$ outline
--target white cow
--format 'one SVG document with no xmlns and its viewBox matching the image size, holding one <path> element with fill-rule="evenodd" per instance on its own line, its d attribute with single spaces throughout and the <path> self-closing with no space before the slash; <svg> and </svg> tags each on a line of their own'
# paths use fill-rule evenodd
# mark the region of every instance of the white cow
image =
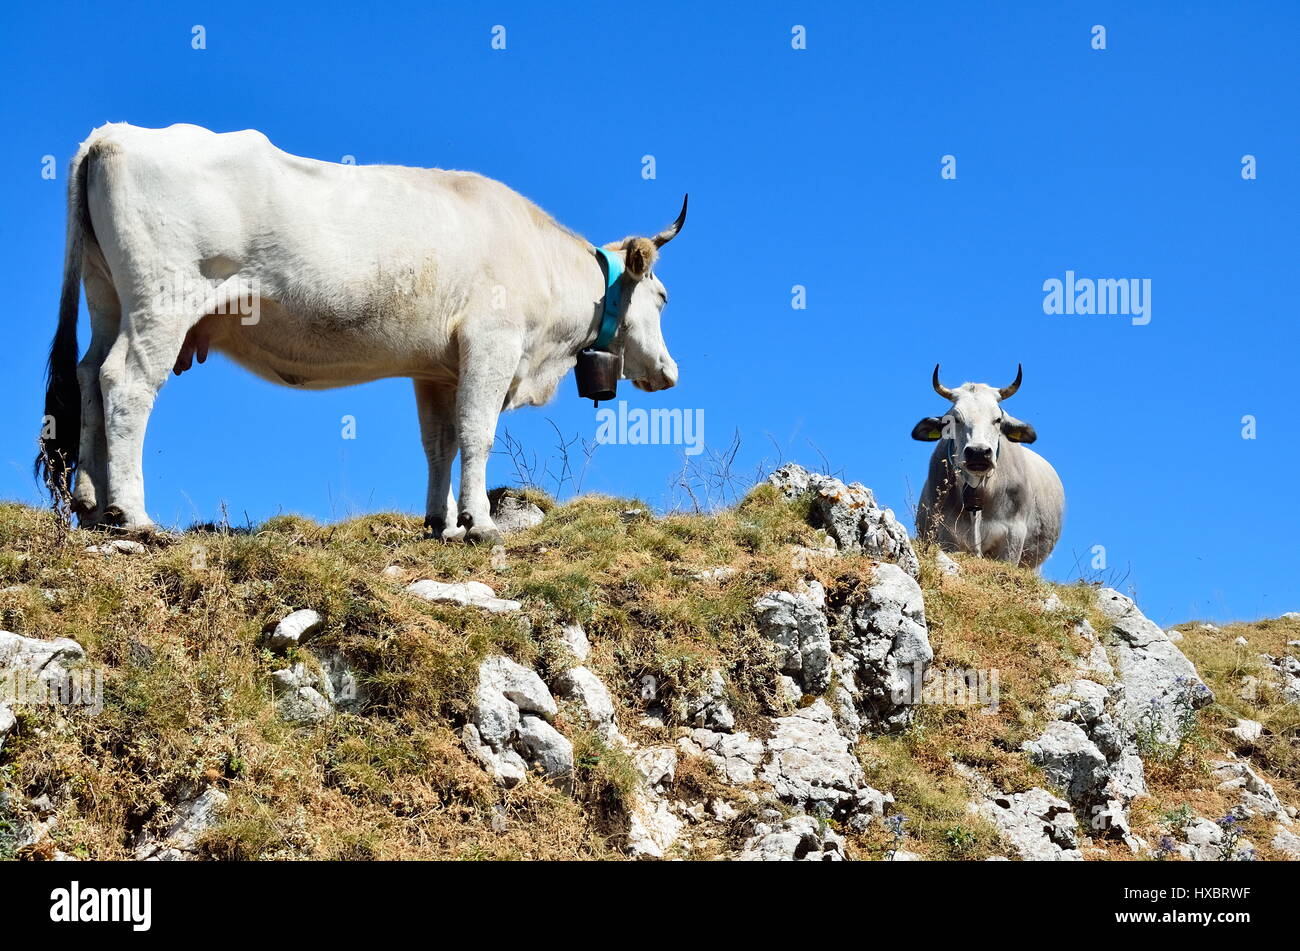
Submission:
<svg viewBox="0 0 1300 951">
<path fill-rule="evenodd" d="M 512 189 L 478 174 L 434 169 L 334 164 L 286 154 L 256 130 L 219 134 L 188 124 L 156 130 L 111 123 L 93 131 L 70 165 L 65 269 L 58 327 L 51 350 L 43 446 L 58 476 L 66 465 L 77 467 L 73 503 L 82 523 L 149 529 L 141 465 L 146 422 L 169 369 L 181 373 L 214 348 L 271 382 L 304 389 L 339 387 L 393 376 L 412 378 L 429 471 L 426 522 L 443 539 L 496 540 L 484 480 L 500 411 L 547 402 L 581 350 L 597 338 L 606 286 L 604 267 L 589 244 Z M 668 294 L 652 270 L 659 249 L 679 232 L 686 215 L 685 202 L 676 223 L 653 238 L 630 237 L 606 247 L 624 263 L 621 320 L 611 350 L 621 356 L 622 376 L 648 392 L 674 386 L 679 372 L 663 341 L 659 318 Z M 93 338 L 78 365 L 76 330 L 79 283 L 84 280 Z M 458 450 L 462 464 L 459 506 L 451 489 L 451 467 Z"/>
<path fill-rule="evenodd" d="M 1057 473 L 1047 461 L 1023 444 L 1036 441 L 1034 427 L 1008 415 L 999 404 L 1017 391 L 1023 379 L 1020 367 L 1012 385 L 998 389 L 984 384 L 968 383 L 951 390 L 940 382 L 937 364 L 931 381 L 936 392 L 954 404 L 946 416 L 925 418 L 913 428 L 912 439 L 936 443 L 918 508 L 916 523 L 918 538 L 936 541 L 946 551 L 963 551 L 1036 569 L 1049 556 L 1060 536 L 1064 509 L 1064 491 Z"/>
</svg>

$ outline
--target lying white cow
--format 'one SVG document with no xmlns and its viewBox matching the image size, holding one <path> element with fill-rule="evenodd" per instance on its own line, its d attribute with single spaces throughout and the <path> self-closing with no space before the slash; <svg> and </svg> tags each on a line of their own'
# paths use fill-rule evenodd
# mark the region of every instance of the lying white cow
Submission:
<svg viewBox="0 0 1300 951">
<path fill-rule="evenodd" d="M 339 387 L 389 377 L 412 378 L 429 470 L 426 522 L 441 538 L 497 539 L 485 488 L 485 469 L 501 410 L 546 402 L 601 326 L 607 267 L 588 243 L 508 187 L 476 174 L 432 169 L 335 164 L 288 155 L 255 131 L 218 134 L 187 124 L 154 131 L 115 123 L 96 129 L 76 153 L 69 178 L 67 250 L 59 321 L 51 352 L 43 446 L 58 475 L 64 464 L 77 466 L 73 503 L 82 523 L 148 529 L 141 464 L 145 429 L 157 392 L 172 368 L 179 374 L 214 348 L 270 381 L 305 389 Z M 622 375 L 649 392 L 674 386 L 679 373 L 661 335 L 660 314 L 668 295 L 652 269 L 659 249 L 679 232 L 686 215 L 685 203 L 675 224 L 653 238 L 634 237 L 606 246 L 623 266 L 618 330 L 610 349 L 621 356 Z M 79 282 L 84 279 L 93 339 L 78 365 L 76 331 Z M 459 507 L 451 490 L 451 465 L 459 450 L 462 466 Z"/>
<path fill-rule="evenodd" d="M 1064 507 L 1064 491 L 1057 473 L 1047 461 L 1023 444 L 1037 440 L 1033 427 L 1006 414 L 999 404 L 1017 391 L 1023 378 L 1019 367 L 1014 384 L 1000 389 L 972 382 L 951 390 L 940 383 L 937 364 L 931 381 L 936 392 L 954 404 L 944 417 L 926 417 L 913 428 L 912 439 L 936 442 L 918 508 L 916 524 L 918 538 L 936 541 L 946 551 L 963 551 L 1036 569 L 1049 556 L 1060 536 Z"/>
</svg>

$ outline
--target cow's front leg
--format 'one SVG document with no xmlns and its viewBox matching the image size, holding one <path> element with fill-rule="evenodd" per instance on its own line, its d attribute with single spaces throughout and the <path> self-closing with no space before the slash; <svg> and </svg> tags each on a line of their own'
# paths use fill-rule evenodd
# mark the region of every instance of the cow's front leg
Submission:
<svg viewBox="0 0 1300 951">
<path fill-rule="evenodd" d="M 465 527 L 467 542 L 495 544 L 502 539 L 491 517 L 486 488 L 486 464 L 494 443 L 496 424 L 511 382 L 518 367 L 522 349 L 519 339 L 513 335 L 485 333 L 480 337 L 467 328 L 462 328 L 460 380 L 457 392 L 457 433 L 461 458 L 461 487 L 459 503 L 459 524 Z"/>
<path fill-rule="evenodd" d="M 458 526 L 458 512 L 456 499 L 451 487 L 452 466 L 457 451 L 455 389 L 422 381 L 414 382 L 422 439 L 428 466 L 428 485 L 425 524 L 432 535 L 445 541 L 456 541 L 464 537 L 465 529 Z"/>
</svg>

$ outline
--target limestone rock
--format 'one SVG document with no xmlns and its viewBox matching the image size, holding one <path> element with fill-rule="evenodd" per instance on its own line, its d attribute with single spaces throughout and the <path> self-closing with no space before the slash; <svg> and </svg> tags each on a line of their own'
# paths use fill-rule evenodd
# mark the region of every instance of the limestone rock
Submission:
<svg viewBox="0 0 1300 951">
<path fill-rule="evenodd" d="M 1085 653 L 1077 659 L 1075 665 L 1079 674 L 1086 676 L 1100 676 L 1108 682 L 1115 677 L 1114 668 L 1103 644 L 1088 620 L 1084 618 L 1075 624 L 1075 633 L 1086 643 Z"/>
<path fill-rule="evenodd" d="M 1194 666 L 1170 640 L 1163 630 L 1144 616 L 1131 599 L 1112 589 L 1106 588 L 1097 592 L 1098 605 L 1111 623 L 1116 642 L 1114 647 L 1118 676 L 1125 686 L 1125 695 L 1116 712 L 1125 725 L 1137 729 L 1155 717 L 1155 731 L 1162 742 L 1175 743 L 1181 738 L 1179 718 L 1183 709 L 1198 709 L 1212 702 L 1213 694 L 1200 678 Z"/>
<path fill-rule="evenodd" d="M 573 767 L 573 748 L 571 743 L 543 718 L 532 714 L 522 714 L 517 732 L 522 751 L 528 760 L 539 767 L 547 778 L 558 780 L 563 784 L 571 777 Z"/>
<path fill-rule="evenodd" d="M 326 696 L 328 689 L 321 678 L 311 672 L 304 663 L 300 662 L 290 667 L 275 671 L 271 675 L 279 716 L 288 722 L 304 725 L 319 723 L 329 718 L 333 712 L 333 707 Z"/>
<path fill-rule="evenodd" d="M 111 555 L 121 554 L 132 555 L 145 554 L 148 549 L 140 542 L 128 539 L 113 539 L 102 543 L 87 546 L 85 551 L 92 554 Z"/>
<path fill-rule="evenodd" d="M 825 823 L 810 816 L 795 816 L 774 826 L 764 823 L 755 826 L 755 834 L 745 842 L 736 860 L 743 861 L 844 861 L 844 840 Z"/>
<path fill-rule="evenodd" d="M 505 613 L 519 611 L 521 607 L 519 601 L 497 598 L 494 590 L 486 584 L 474 581 L 449 583 L 426 579 L 414 582 L 406 587 L 409 593 L 426 601 L 457 604 L 482 608 L 494 613 Z"/>
<path fill-rule="evenodd" d="M 529 501 L 508 491 L 493 494 L 490 514 L 498 530 L 503 534 L 507 535 L 536 526 L 544 520 L 545 515 L 541 508 Z"/>
<path fill-rule="evenodd" d="M 882 794 L 866 785 L 861 767 L 853 751 L 851 742 L 837 731 L 833 711 L 824 700 L 819 699 L 789 716 L 773 720 L 773 733 L 766 744 L 770 756 L 760 771 L 760 778 L 771 785 L 779 798 L 802 811 L 826 818 L 858 818 L 858 826 L 864 826 L 874 816 L 882 815 L 885 801 Z"/>
<path fill-rule="evenodd" d="M 1218 823 L 1197 816 L 1182 828 L 1185 842 L 1175 844 L 1174 850 L 1184 858 L 1194 861 L 1210 861 L 1243 860 L 1253 855 L 1254 849 L 1249 839 L 1239 838 L 1233 843 L 1224 830 L 1233 820 L 1227 817 Z"/>
<path fill-rule="evenodd" d="M 716 768 L 723 779 L 732 785 L 745 785 L 755 781 L 757 767 L 763 762 L 764 750 L 762 741 L 751 737 L 748 733 L 726 733 L 697 728 L 678 740 L 678 746 L 683 754 L 706 757 Z"/>
<path fill-rule="evenodd" d="M 1067 684 L 1058 685 L 1049 692 L 1054 701 L 1051 707 L 1052 714 L 1058 719 L 1072 722 L 1089 723 L 1097 719 L 1103 714 L 1110 696 L 1109 691 L 1102 685 L 1090 680 L 1080 679 Z"/>
<path fill-rule="evenodd" d="M 820 694 L 828 687 L 831 675 L 830 660 L 831 645 L 829 628 L 824 613 L 811 597 L 773 590 L 754 603 L 760 632 L 778 646 L 780 670 L 795 680 L 801 688 L 801 693 Z"/>
<path fill-rule="evenodd" d="M 837 625 L 832 635 L 833 662 L 846 698 L 850 698 L 862 725 L 891 733 L 911 724 L 914 704 L 921 699 L 919 689 L 933 654 L 928 637 L 922 592 L 916 581 L 897 566 L 883 561 L 876 565 L 873 581 L 868 590 L 840 608 Z M 843 720 L 852 720 L 842 702 L 839 712 Z"/>
<path fill-rule="evenodd" d="M 618 733 L 615 721 L 615 708 L 609 692 L 604 684 L 594 673 L 584 666 L 579 666 L 562 673 L 555 681 L 556 690 L 561 698 L 579 703 L 592 726 L 607 740 Z"/>
<path fill-rule="evenodd" d="M 647 747 L 637 749 L 633 754 L 633 760 L 648 789 L 658 792 L 663 791 L 674 779 L 677 760 L 677 750 L 672 747 Z"/>
<path fill-rule="evenodd" d="M 734 715 L 726 699 L 726 684 L 720 672 L 716 670 L 710 670 L 705 688 L 702 692 L 688 700 L 686 707 L 686 717 L 688 722 L 695 726 L 718 731 L 730 731 L 735 725 Z"/>
<path fill-rule="evenodd" d="M 899 523 L 891 510 L 878 505 L 870 489 L 857 482 L 846 486 L 840 479 L 810 472 L 794 463 L 780 467 L 767 480 L 788 498 L 795 499 L 807 493 L 813 494 L 810 521 L 815 527 L 823 527 L 843 552 L 880 557 L 895 562 L 914 578 L 919 576 L 919 563 L 905 528 Z"/>
<path fill-rule="evenodd" d="M 1270 655 L 1261 655 L 1273 671 L 1278 681 L 1284 702 L 1300 704 L 1300 659 L 1290 656 L 1275 657 Z"/>
<path fill-rule="evenodd" d="M 1212 774 L 1218 784 L 1216 789 L 1230 795 L 1235 793 L 1239 801 L 1234 813 L 1244 820 L 1259 816 L 1278 820 L 1289 826 L 1291 820 L 1288 812 L 1271 785 L 1256 773 L 1244 760 L 1225 760 L 1211 763 Z"/>
<path fill-rule="evenodd" d="M 1249 748 L 1254 746 L 1263 735 L 1263 725 L 1257 721 L 1239 718 L 1234 726 L 1226 731 L 1232 735 L 1240 746 Z"/>
<path fill-rule="evenodd" d="M 1038 739 L 1026 742 L 1021 746 L 1042 769 L 1050 782 L 1065 793 L 1070 802 L 1077 804 L 1086 803 L 1096 798 L 1107 777 L 1107 759 L 1079 725 L 1062 721 L 1056 721 L 1049 724 Z"/>
<path fill-rule="evenodd" d="M 1082 861 L 1082 854 L 1079 850 L 1078 823 L 1068 803 L 1040 788 L 1035 788 L 1023 793 L 997 796 L 971 808 L 991 821 L 1023 860 Z"/>
<path fill-rule="evenodd" d="M 589 657 L 591 646 L 582 626 L 576 623 L 569 623 L 562 626 L 560 635 L 562 640 L 579 663 L 585 663 Z"/>
<path fill-rule="evenodd" d="M 367 702 L 369 693 L 360 673 L 353 667 L 341 652 L 335 651 L 321 657 L 319 661 L 322 671 L 321 683 L 324 697 L 335 709 L 350 713 L 356 713 L 362 710 Z"/>
<path fill-rule="evenodd" d="M 1280 852 L 1291 860 L 1300 860 L 1300 837 L 1281 824 L 1276 824 L 1274 828 L 1274 836 L 1271 842 L 1272 847 Z"/>
<path fill-rule="evenodd" d="M 323 622 L 320 616 L 315 610 L 304 609 L 293 612 L 280 621 L 266 638 L 268 646 L 273 650 L 282 651 L 299 644 L 304 638 L 318 630 Z"/>
<path fill-rule="evenodd" d="M 46 640 L 28 637 L 0 630 L 0 683 L 12 682 L 18 688 L 20 679 L 27 679 L 49 691 L 59 691 L 68 688 L 69 668 L 86 659 L 85 650 L 75 641 L 68 638 L 57 638 Z"/>
<path fill-rule="evenodd" d="M 169 861 L 192 859 L 196 853 L 201 835 L 218 822 L 228 803 L 228 797 L 224 792 L 210 787 L 195 797 L 177 805 L 173 821 L 162 833 L 145 835 L 137 842 L 134 855 L 137 860 L 156 861 Z"/>
<path fill-rule="evenodd" d="M 539 766 L 547 777 L 567 787 L 573 770 L 572 744 L 550 724 L 559 709 L 549 690 L 536 673 L 500 655 L 486 658 L 479 667 L 479 679 L 469 720 L 462 729 L 462 740 L 468 750 L 501 785 L 513 786 L 523 779 L 530 764 Z"/>
<path fill-rule="evenodd" d="M 682 821 L 674 815 L 668 801 L 661 798 L 642 797 L 634 805 L 628 817 L 627 850 L 629 857 L 640 860 L 662 859 L 677 841 L 682 827 Z"/>
</svg>

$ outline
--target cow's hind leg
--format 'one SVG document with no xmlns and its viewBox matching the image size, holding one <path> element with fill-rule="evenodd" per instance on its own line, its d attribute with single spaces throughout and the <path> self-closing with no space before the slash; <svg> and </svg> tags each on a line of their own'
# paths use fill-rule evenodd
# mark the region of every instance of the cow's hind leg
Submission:
<svg viewBox="0 0 1300 951">
<path fill-rule="evenodd" d="M 452 468 L 457 449 L 455 414 L 455 389 L 450 387 L 441 387 L 429 382 L 415 381 L 414 385 L 420 424 L 422 441 L 428 463 L 428 485 L 425 524 L 432 535 L 445 541 L 456 541 L 465 537 L 465 528 L 458 526 L 458 510 L 455 496 L 452 490 Z"/>
<path fill-rule="evenodd" d="M 81 406 L 81 427 L 79 439 L 79 459 L 72 504 L 82 527 L 95 526 L 103 518 L 101 507 L 108 503 L 108 461 L 104 417 L 104 406 L 100 384 L 100 369 L 119 331 L 120 307 L 116 292 L 107 276 L 88 260 L 84 276 L 86 295 L 90 315 L 91 341 L 77 369 Z"/>
<path fill-rule="evenodd" d="M 100 369 L 99 378 L 103 400 L 108 462 L 108 504 L 102 515 L 103 522 L 134 530 L 150 530 L 154 526 L 145 509 L 142 459 L 145 431 L 157 392 L 173 365 L 191 321 L 176 315 L 158 313 L 143 302 L 138 310 L 125 301 L 124 316 L 120 330 Z"/>
</svg>

